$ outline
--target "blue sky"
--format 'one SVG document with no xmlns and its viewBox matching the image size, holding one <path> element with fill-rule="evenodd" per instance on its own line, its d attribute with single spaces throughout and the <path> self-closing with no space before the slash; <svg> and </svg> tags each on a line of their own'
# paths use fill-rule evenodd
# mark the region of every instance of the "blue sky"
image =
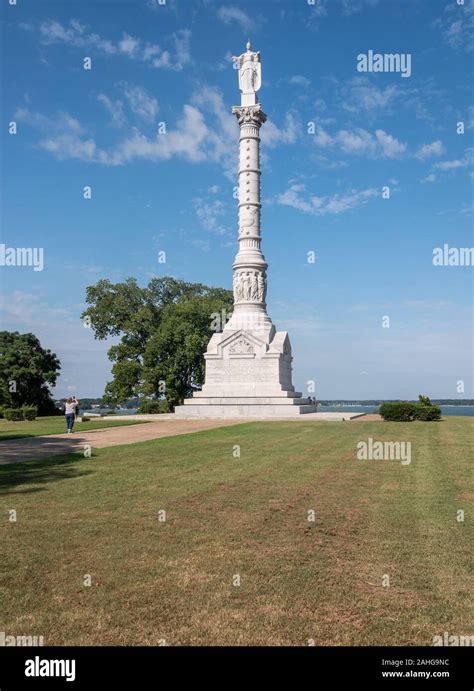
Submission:
<svg viewBox="0 0 474 691">
<path fill-rule="evenodd" d="M 295 385 L 305 392 L 307 380 L 316 380 L 318 398 L 411 398 L 422 392 L 435 397 L 472 397 L 472 267 L 432 265 L 434 247 L 472 247 L 472 157 L 474 114 L 472 87 L 474 1 L 436 0 L 317 0 L 314 6 L 303 0 L 168 0 L 163 6 L 156 0 L 18 0 L 17 6 L 2 5 L 3 65 L 3 123 L 2 242 L 11 247 L 44 247 L 44 271 L 34 272 L 31 267 L 0 267 L 2 328 L 34 333 L 62 359 L 62 374 L 55 394 L 101 395 L 110 371 L 106 349 L 80 321 L 87 287 L 104 276 L 115 282 L 134 275 L 142 285 L 159 274 L 231 288 L 231 264 L 236 250 L 237 212 L 234 197 L 239 132 L 230 108 L 239 102 L 237 79 L 230 57 L 243 51 L 248 36 L 261 53 L 263 81 L 259 96 L 269 120 L 262 129 L 262 248 L 269 264 L 268 311 L 279 330 L 289 330 L 293 348 Z M 411 75 L 357 72 L 357 55 L 369 52 L 411 54 Z M 92 200 L 83 199 L 83 187 L 92 186 Z M 166 135 L 156 135 L 159 122 L 165 122 Z M 158 251 L 166 251 L 166 264 L 158 264 Z M 83 69 L 84 57 L 92 58 L 92 70 Z M 11 121 L 17 122 L 17 135 L 7 132 Z M 316 252 L 315 264 L 307 263 L 308 252 Z M 382 187 L 390 187 L 390 199 L 382 198 Z M 457 122 L 464 122 L 465 134 L 457 134 Z M 390 328 L 382 328 L 384 316 L 390 317 Z"/>
</svg>

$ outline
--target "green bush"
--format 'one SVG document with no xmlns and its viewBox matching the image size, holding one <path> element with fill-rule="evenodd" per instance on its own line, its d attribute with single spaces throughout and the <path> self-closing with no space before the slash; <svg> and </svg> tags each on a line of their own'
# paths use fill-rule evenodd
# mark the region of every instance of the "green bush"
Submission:
<svg viewBox="0 0 474 691">
<path fill-rule="evenodd" d="M 441 408 L 436 405 L 422 405 L 418 404 L 416 412 L 416 420 L 424 421 L 441 420 Z"/>
<path fill-rule="evenodd" d="M 158 414 L 165 413 L 169 412 L 169 407 L 168 403 L 165 399 L 159 400 L 153 399 L 155 400 L 146 400 L 141 402 L 137 412 L 143 414 Z"/>
<path fill-rule="evenodd" d="M 411 421 L 415 419 L 416 415 L 416 404 L 408 402 L 398 401 L 396 402 L 389 402 L 381 404 L 379 408 L 379 413 L 383 418 L 384 420 L 391 421 Z"/>
<path fill-rule="evenodd" d="M 4 418 L 3 409 L 4 408 L 0 408 L 0 419 L 3 419 Z"/>
<path fill-rule="evenodd" d="M 416 420 L 425 421 L 437 420 L 441 419 L 441 410 L 439 406 L 435 405 L 428 405 L 420 403 L 398 401 L 383 403 L 379 408 L 379 413 L 386 421 L 404 421 L 404 422 Z"/>
<path fill-rule="evenodd" d="M 21 408 L 4 408 L 3 410 L 4 418 L 8 421 L 22 421 L 23 419 L 23 412 Z"/>
<path fill-rule="evenodd" d="M 24 406 L 22 407 L 23 419 L 26 421 L 32 421 L 36 419 L 38 413 L 38 409 L 37 406 Z"/>
</svg>

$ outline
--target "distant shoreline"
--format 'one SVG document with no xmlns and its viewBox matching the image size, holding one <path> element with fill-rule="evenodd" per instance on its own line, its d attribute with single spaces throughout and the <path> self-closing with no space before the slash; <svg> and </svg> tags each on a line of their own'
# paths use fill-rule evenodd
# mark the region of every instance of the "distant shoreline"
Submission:
<svg viewBox="0 0 474 691">
<path fill-rule="evenodd" d="M 341 403 L 331 404 L 327 401 L 323 402 L 318 402 L 318 412 L 350 412 L 355 409 L 359 412 L 372 413 L 377 412 L 380 404 L 378 403 L 369 404 L 353 403 Z M 449 416 L 451 415 L 466 416 L 474 416 L 474 404 L 436 404 L 440 406 L 442 414 Z M 114 412 L 121 415 L 130 415 L 132 416 L 138 412 L 138 408 L 118 408 L 114 410 L 105 407 L 99 408 L 86 408 L 80 411 L 84 414 L 104 414 L 110 412 Z"/>
<path fill-rule="evenodd" d="M 349 412 L 354 411 L 368 413 L 368 414 L 377 412 L 380 404 L 334 404 L 326 405 L 322 402 L 318 407 L 318 411 L 323 412 Z M 433 402 L 440 406 L 442 415 L 447 416 L 465 416 L 474 417 L 474 404 L 439 404 L 434 401 Z"/>
</svg>

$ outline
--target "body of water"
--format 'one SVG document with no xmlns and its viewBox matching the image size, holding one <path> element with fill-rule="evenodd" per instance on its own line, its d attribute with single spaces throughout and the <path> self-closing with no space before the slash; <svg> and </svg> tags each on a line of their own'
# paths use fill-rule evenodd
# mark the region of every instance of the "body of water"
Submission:
<svg viewBox="0 0 474 691">
<path fill-rule="evenodd" d="M 100 414 L 104 415 L 111 411 L 109 408 L 93 408 L 95 409 L 90 409 L 79 412 L 86 414 L 94 413 L 96 414 Z M 116 408 L 114 412 L 118 415 L 132 415 L 136 413 L 138 409 L 134 409 L 126 408 L 120 409 Z"/>
<path fill-rule="evenodd" d="M 363 412 L 370 413 L 377 412 L 379 406 L 347 405 L 343 405 L 339 406 L 318 406 L 318 412 Z M 474 416 L 474 406 L 446 406 L 442 405 L 441 408 L 443 415 Z M 117 409 L 115 413 L 122 415 L 132 415 L 136 413 L 138 409 L 123 408 L 125 409 Z M 84 411 L 86 413 L 99 413 L 106 414 L 110 409 L 95 409 Z"/>
</svg>

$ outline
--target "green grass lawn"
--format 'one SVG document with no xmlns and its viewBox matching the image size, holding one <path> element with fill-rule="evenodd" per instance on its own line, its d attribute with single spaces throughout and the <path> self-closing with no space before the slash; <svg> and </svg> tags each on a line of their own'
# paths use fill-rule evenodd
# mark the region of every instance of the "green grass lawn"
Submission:
<svg viewBox="0 0 474 691">
<path fill-rule="evenodd" d="M 65 416 L 51 416 L 49 417 L 39 417 L 33 421 L 26 421 L 10 422 L 4 419 L 0 419 L 0 440 L 55 434 L 65 433 L 67 431 L 66 427 Z M 74 431 L 86 431 L 94 429 L 106 428 L 134 424 L 140 424 L 146 421 L 131 420 L 127 421 L 98 419 L 83 423 L 77 421 L 74 425 Z"/>
<path fill-rule="evenodd" d="M 0 573 L 0 628 L 10 635 L 44 635 L 44 645 L 157 645 L 162 638 L 170 645 L 307 645 L 312 638 L 316 645 L 431 645 L 433 636 L 446 632 L 461 635 L 473 634 L 469 582 L 472 529 L 472 465 L 473 418 L 451 417 L 437 423 L 351 422 L 347 423 L 259 422 L 96 451 L 92 459 L 78 455 L 0 467 L 2 506 Z M 356 460 L 356 444 L 369 438 L 412 442 L 412 462 L 405 466 L 394 460 Z M 85 574 L 92 575 L 92 587 L 82 585 Z M 465 522 L 455 520 L 459 509 L 465 510 Z M 10 522 L 8 511 L 17 511 L 17 522 Z M 316 522 L 306 520 L 310 510 L 315 510 Z M 166 510 L 166 522 L 159 522 L 160 510 Z M 235 445 L 240 445 L 240 459 L 233 456 Z M 240 586 L 232 585 L 235 576 L 240 575 Z M 382 586 L 387 574 L 390 586 Z"/>
</svg>

